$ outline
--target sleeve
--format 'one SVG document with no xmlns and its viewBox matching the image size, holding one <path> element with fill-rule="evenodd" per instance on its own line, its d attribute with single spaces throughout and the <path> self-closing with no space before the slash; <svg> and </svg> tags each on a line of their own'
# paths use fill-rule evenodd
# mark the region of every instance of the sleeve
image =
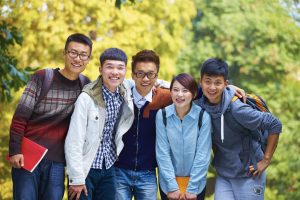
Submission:
<svg viewBox="0 0 300 200">
<path fill-rule="evenodd" d="M 66 137 L 65 144 L 65 150 L 66 166 L 68 175 L 69 175 L 70 185 L 80 185 L 85 184 L 85 179 L 83 163 L 84 163 L 83 158 L 83 148 L 84 144 L 85 136 L 87 132 L 87 126 L 88 104 L 91 103 L 87 98 L 88 95 L 85 93 L 81 93 L 78 98 L 75 104 L 75 108 L 73 113 L 71 119 L 68 132 Z"/>
<path fill-rule="evenodd" d="M 190 180 L 187 188 L 187 192 L 191 193 L 196 194 L 198 195 L 199 189 L 201 192 L 204 188 L 206 184 L 206 177 L 208 169 L 210 163 L 212 144 L 211 134 L 212 132 L 211 118 L 207 112 L 204 112 L 203 118 L 203 122 L 198 134 L 197 141 L 196 153 L 192 167 L 190 175 Z"/>
<path fill-rule="evenodd" d="M 124 84 L 126 88 L 133 88 L 135 85 L 135 83 L 133 79 L 124 79 L 123 84 Z"/>
<path fill-rule="evenodd" d="M 162 112 L 160 109 L 157 113 L 156 118 L 156 158 L 157 160 L 159 173 L 162 179 L 164 179 L 167 184 L 167 192 L 175 191 L 179 189 L 176 180 L 174 168 L 172 164 L 171 157 L 171 150 L 169 142 L 167 136 L 167 131 L 162 118 Z"/>
<path fill-rule="evenodd" d="M 169 89 L 170 87 L 170 82 L 164 80 L 158 79 L 157 78 L 155 85 L 158 87 Z M 131 88 L 135 86 L 135 81 L 131 79 L 125 79 L 124 82 L 124 84 L 126 84 Z"/>
<path fill-rule="evenodd" d="M 164 80 L 158 79 L 157 78 L 155 85 L 158 87 L 169 89 L 170 87 L 170 82 Z"/>
<path fill-rule="evenodd" d="M 261 130 L 266 130 L 271 134 L 277 134 L 281 133 L 282 129 L 282 124 L 280 120 L 272 114 L 267 112 L 262 112 L 252 108 L 252 107 L 247 104 L 243 103 L 240 101 L 234 101 L 232 105 L 232 114 L 236 121 L 238 122 L 246 128 L 252 130 L 260 129 Z"/>
<path fill-rule="evenodd" d="M 9 155 L 11 156 L 22 153 L 21 152 L 21 143 L 23 136 L 24 136 L 26 127 L 31 116 L 38 98 L 41 90 L 42 80 L 42 79 L 39 73 L 35 73 L 31 78 L 27 84 L 23 92 L 14 114 L 12 120 L 10 128 L 9 151 Z"/>
</svg>

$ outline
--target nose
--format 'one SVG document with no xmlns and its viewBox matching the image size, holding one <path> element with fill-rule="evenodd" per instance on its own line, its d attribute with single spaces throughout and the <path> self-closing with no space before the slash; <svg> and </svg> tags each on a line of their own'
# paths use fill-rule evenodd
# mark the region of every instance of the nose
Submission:
<svg viewBox="0 0 300 200">
<path fill-rule="evenodd" d="M 210 87 L 211 90 L 217 89 L 216 88 L 215 84 L 211 84 Z"/>
<path fill-rule="evenodd" d="M 73 57 L 74 61 L 80 62 L 81 60 L 79 56 L 79 53 L 74 59 Z"/>
<path fill-rule="evenodd" d="M 183 93 L 180 89 L 178 92 L 178 96 L 182 96 L 183 94 Z"/>
<path fill-rule="evenodd" d="M 146 73 L 145 76 L 143 78 L 144 81 L 148 81 L 149 79 Z"/>
<path fill-rule="evenodd" d="M 112 70 L 112 74 L 118 74 L 118 69 L 114 67 Z"/>
</svg>

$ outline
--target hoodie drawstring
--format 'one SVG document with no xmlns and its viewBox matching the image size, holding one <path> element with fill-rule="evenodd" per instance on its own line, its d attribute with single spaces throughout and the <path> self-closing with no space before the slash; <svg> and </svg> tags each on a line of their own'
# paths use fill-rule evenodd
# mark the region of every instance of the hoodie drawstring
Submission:
<svg viewBox="0 0 300 200">
<path fill-rule="evenodd" d="M 224 117 L 222 113 L 221 118 L 221 140 L 223 144 L 224 138 Z"/>
</svg>

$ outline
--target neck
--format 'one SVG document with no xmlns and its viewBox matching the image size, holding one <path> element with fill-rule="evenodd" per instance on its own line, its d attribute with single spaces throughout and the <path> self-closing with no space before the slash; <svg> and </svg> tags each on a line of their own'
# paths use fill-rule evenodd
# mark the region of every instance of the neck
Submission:
<svg viewBox="0 0 300 200">
<path fill-rule="evenodd" d="M 70 80 L 77 80 L 79 76 L 79 74 L 71 73 L 69 73 L 69 72 L 65 70 L 65 68 L 58 71 L 66 78 Z"/>
<path fill-rule="evenodd" d="M 178 108 L 180 107 L 176 107 L 176 112 L 177 116 L 181 119 L 179 120 L 183 120 L 183 118 L 187 115 L 191 108 L 191 105 L 187 105 L 189 106 L 183 107 Z"/>
<path fill-rule="evenodd" d="M 103 82 L 103 84 L 105 87 L 107 89 L 111 92 L 115 93 L 117 89 L 117 87 L 112 87 L 107 84 Z"/>
<path fill-rule="evenodd" d="M 151 90 L 147 91 L 141 91 L 136 88 L 137 92 L 143 97 L 145 97 L 150 91 Z"/>
</svg>

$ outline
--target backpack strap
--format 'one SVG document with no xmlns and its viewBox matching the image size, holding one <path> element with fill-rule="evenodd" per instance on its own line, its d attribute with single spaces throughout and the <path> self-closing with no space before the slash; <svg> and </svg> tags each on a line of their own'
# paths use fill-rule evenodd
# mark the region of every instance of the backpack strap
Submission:
<svg viewBox="0 0 300 200">
<path fill-rule="evenodd" d="M 86 84 L 87 83 L 90 81 L 87 77 L 81 74 L 79 74 L 79 78 L 81 90 L 83 89 L 83 88 Z"/>
<path fill-rule="evenodd" d="M 237 96 L 234 96 L 231 101 L 232 102 L 236 101 L 238 98 Z"/>
<path fill-rule="evenodd" d="M 202 125 L 202 121 L 203 115 L 205 110 L 203 109 L 201 109 L 200 113 L 199 111 L 198 125 L 198 129 L 200 129 Z M 167 125 L 166 112 L 165 108 L 162 108 L 162 112 L 163 122 L 166 128 Z"/>
<path fill-rule="evenodd" d="M 45 70 L 45 73 L 42 85 L 41 84 L 41 89 L 40 94 L 36 103 L 36 105 L 40 103 L 40 102 L 47 94 L 50 88 L 53 81 L 54 74 L 54 70 L 50 68 L 43 69 Z"/>
<path fill-rule="evenodd" d="M 166 112 L 165 108 L 162 108 L 162 112 L 163 122 L 166 128 L 167 124 L 166 116 Z"/>
<path fill-rule="evenodd" d="M 205 110 L 201 108 L 201 111 L 199 112 L 198 125 L 198 129 L 200 129 L 202 125 L 202 121 L 203 115 Z"/>
</svg>

